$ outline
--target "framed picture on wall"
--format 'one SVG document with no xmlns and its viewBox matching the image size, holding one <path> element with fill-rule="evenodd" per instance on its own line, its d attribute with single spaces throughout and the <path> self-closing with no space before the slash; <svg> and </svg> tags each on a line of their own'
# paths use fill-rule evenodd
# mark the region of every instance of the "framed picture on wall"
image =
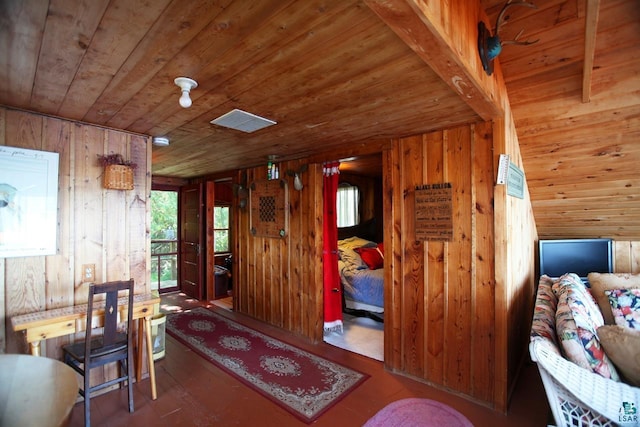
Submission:
<svg viewBox="0 0 640 427">
<path fill-rule="evenodd" d="M 0 145 L 0 257 L 17 257 L 51 255 L 57 252 L 57 206 L 59 153 L 40 151 Z"/>
</svg>

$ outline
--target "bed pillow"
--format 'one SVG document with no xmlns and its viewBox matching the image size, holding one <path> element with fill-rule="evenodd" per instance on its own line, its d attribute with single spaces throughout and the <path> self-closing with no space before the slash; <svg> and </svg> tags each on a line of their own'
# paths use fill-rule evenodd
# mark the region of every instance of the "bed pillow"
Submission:
<svg viewBox="0 0 640 427">
<path fill-rule="evenodd" d="M 633 385 L 640 387 L 640 330 L 636 330 L 615 325 L 606 325 L 601 327 L 597 330 L 600 341 L 607 355 L 617 368 L 626 382 Z"/>
<path fill-rule="evenodd" d="M 619 289 L 615 290 L 608 290 L 604 292 L 608 296 L 615 322 L 616 325 L 640 330 L 640 289 Z"/>
<path fill-rule="evenodd" d="M 375 242 L 371 241 L 355 236 L 338 241 L 338 248 L 355 249 L 361 247 L 374 247 L 377 245 Z"/>
<path fill-rule="evenodd" d="M 368 268 L 367 264 L 363 260 L 359 254 L 353 249 L 345 248 L 339 248 L 339 258 L 347 264 L 349 268 L 359 270 Z"/>
<path fill-rule="evenodd" d="M 562 349 L 567 358 L 579 366 L 583 367 L 604 377 L 619 381 L 619 377 L 613 364 L 604 352 L 598 340 L 597 329 L 604 324 L 597 304 L 580 280 L 573 280 L 572 275 L 564 275 L 560 280 L 559 288 L 560 294 L 558 300 L 556 315 L 556 329 Z"/>
<path fill-rule="evenodd" d="M 597 301 L 604 318 L 605 324 L 610 325 L 615 324 L 608 297 L 604 293 L 605 290 L 640 288 L 640 274 L 618 273 L 589 273 L 588 278 L 593 294 Z"/>
<path fill-rule="evenodd" d="M 384 260 L 382 252 L 376 247 L 374 248 L 356 248 L 355 250 L 360 256 L 364 262 L 370 270 L 375 270 L 384 267 Z"/>
</svg>

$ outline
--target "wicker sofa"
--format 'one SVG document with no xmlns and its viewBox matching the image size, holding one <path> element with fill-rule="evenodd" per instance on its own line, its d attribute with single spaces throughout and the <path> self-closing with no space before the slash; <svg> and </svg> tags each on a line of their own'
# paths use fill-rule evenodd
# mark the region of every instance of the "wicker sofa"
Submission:
<svg viewBox="0 0 640 427">
<path fill-rule="evenodd" d="M 622 381 L 613 362 L 608 359 L 598 340 L 597 329 L 605 325 L 602 311 L 591 293 L 576 275 L 565 275 L 560 278 L 554 279 L 542 275 L 538 286 L 529 347 L 532 360 L 537 364 L 553 416 L 557 426 L 640 426 L 640 388 Z M 592 335 L 582 329 L 566 331 L 564 324 L 568 323 L 579 328 L 588 323 Z M 584 361 L 571 360 L 579 350 L 588 355 Z M 578 308 L 572 313 L 568 307 Z M 631 357 L 640 359 L 640 355 Z"/>
</svg>

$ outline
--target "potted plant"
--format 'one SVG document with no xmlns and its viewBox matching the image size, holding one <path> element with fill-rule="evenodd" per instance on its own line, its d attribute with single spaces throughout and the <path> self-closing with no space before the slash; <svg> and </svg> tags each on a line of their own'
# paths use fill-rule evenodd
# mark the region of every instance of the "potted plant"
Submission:
<svg viewBox="0 0 640 427">
<path fill-rule="evenodd" d="M 99 163 L 104 167 L 103 184 L 103 188 L 111 189 L 130 190 L 134 188 L 133 181 L 133 171 L 136 167 L 136 164 L 129 161 L 125 161 L 121 154 L 110 154 L 106 155 L 98 155 Z"/>
</svg>

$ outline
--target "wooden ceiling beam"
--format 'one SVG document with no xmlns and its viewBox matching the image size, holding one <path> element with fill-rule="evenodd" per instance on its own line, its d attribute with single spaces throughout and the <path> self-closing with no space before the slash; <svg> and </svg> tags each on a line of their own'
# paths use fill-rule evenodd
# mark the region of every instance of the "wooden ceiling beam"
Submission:
<svg viewBox="0 0 640 427">
<path fill-rule="evenodd" d="M 488 120 L 502 116 L 504 110 L 502 92 L 496 86 L 503 86 L 501 72 L 496 71 L 493 76 L 487 76 L 482 68 L 477 49 L 477 26 L 482 12 L 478 2 L 477 8 L 470 7 L 468 1 L 448 2 L 425 2 L 417 0 L 364 0 L 369 8 L 390 28 L 428 65 L 439 75 L 446 84 L 484 120 Z M 450 19 L 454 14 L 457 19 Z"/>
<path fill-rule="evenodd" d="M 600 0 L 585 0 L 587 6 L 585 28 L 585 53 L 583 69 L 582 96 L 582 102 L 587 104 L 590 100 L 591 90 L 591 81 L 593 69 L 595 49 L 597 28 L 599 14 Z"/>
</svg>

